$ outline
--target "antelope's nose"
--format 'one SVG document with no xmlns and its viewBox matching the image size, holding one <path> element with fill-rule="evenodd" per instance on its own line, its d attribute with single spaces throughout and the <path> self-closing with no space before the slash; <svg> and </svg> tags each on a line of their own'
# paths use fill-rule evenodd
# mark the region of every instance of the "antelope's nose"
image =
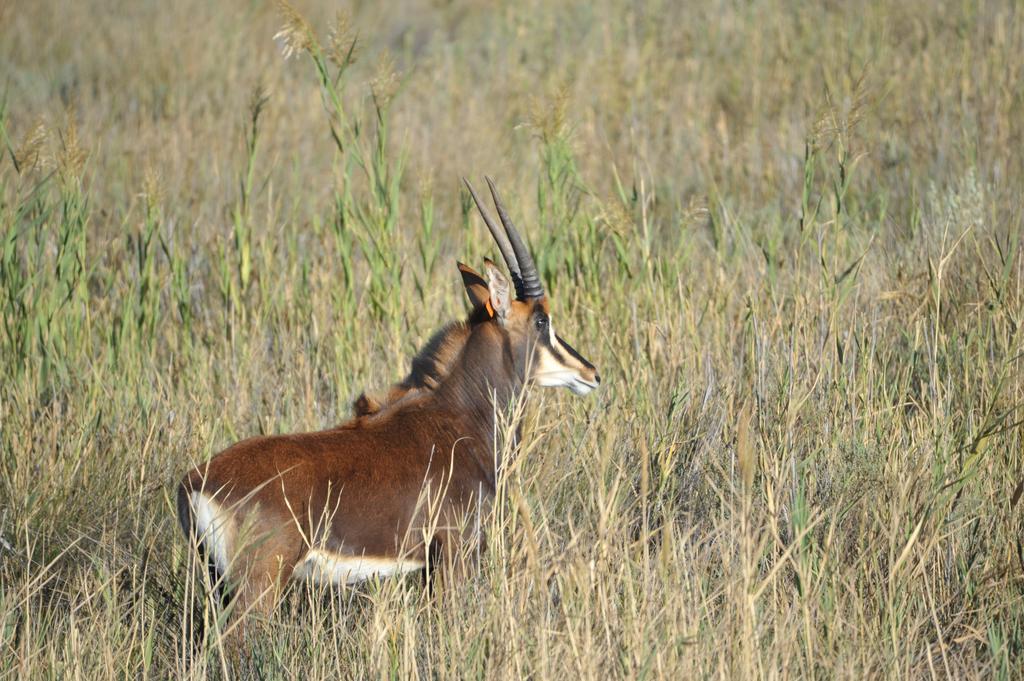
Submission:
<svg viewBox="0 0 1024 681">
<path fill-rule="evenodd" d="M 594 376 L 595 383 L 600 384 L 601 382 L 601 378 L 599 374 L 595 371 Z"/>
</svg>

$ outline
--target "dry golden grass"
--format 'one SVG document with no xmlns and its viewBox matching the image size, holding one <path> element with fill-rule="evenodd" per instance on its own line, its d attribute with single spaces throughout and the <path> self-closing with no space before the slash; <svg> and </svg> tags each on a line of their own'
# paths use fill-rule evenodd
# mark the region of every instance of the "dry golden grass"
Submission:
<svg viewBox="0 0 1024 681">
<path fill-rule="evenodd" d="M 462 589 L 431 598 L 414 579 L 386 581 L 334 594 L 296 588 L 271 622 L 253 623 L 264 638 L 238 676 L 337 678 L 1019 677 L 1024 639 L 1021 485 L 1024 479 L 1021 226 L 1024 221 L 1024 14 L 1011 2 L 747 3 L 427 3 L 347 7 L 296 0 L 285 20 L 274 3 L 44 1 L 0 8 L 0 407 L 0 675 L 30 678 L 224 677 L 218 613 L 206 605 L 173 513 L 173 485 L 190 466 L 247 434 L 327 427 L 347 417 L 354 394 L 391 383 L 438 322 L 464 313 L 454 259 L 475 263 L 494 250 L 471 215 L 458 178 L 493 174 L 533 242 L 561 332 L 598 365 L 606 382 L 591 398 L 538 391 L 528 409 L 523 452 L 508 468 L 481 571 Z"/>
</svg>

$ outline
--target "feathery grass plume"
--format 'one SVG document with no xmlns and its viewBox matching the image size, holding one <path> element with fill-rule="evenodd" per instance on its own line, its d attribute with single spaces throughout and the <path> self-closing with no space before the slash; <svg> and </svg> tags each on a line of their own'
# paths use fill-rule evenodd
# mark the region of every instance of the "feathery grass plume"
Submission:
<svg viewBox="0 0 1024 681">
<path fill-rule="evenodd" d="M 567 121 L 567 113 L 570 96 L 568 84 L 562 84 L 551 95 L 531 98 L 528 116 L 528 126 L 533 129 L 544 143 L 549 143 L 555 139 L 568 137 L 569 128 Z"/>
<path fill-rule="evenodd" d="M 380 110 L 385 110 L 397 92 L 399 83 L 399 77 L 394 65 L 394 61 L 389 52 L 384 51 L 380 57 L 374 77 L 369 83 L 375 106 Z"/>
<path fill-rule="evenodd" d="M 834 101 L 832 92 L 826 89 L 824 94 L 825 103 L 812 128 L 811 141 L 815 149 L 823 149 L 831 147 L 837 140 L 842 145 L 846 145 L 851 135 L 864 116 L 864 111 L 868 101 L 868 90 L 866 82 L 866 77 L 863 73 L 854 84 L 848 105 L 843 108 Z"/>
<path fill-rule="evenodd" d="M 13 154 L 16 171 L 20 174 L 47 165 L 47 159 L 44 153 L 48 132 L 45 122 L 40 117 L 28 131 L 17 149 Z"/>
<path fill-rule="evenodd" d="M 356 61 L 358 50 L 358 36 L 352 27 L 351 15 L 347 12 L 339 11 L 336 15 L 335 20 L 328 33 L 327 52 L 328 59 L 342 71 Z"/>
<path fill-rule="evenodd" d="M 144 176 L 142 197 L 145 202 L 146 212 L 147 217 L 156 215 L 164 199 L 161 176 L 157 170 L 151 165 L 146 167 Z"/>
<path fill-rule="evenodd" d="M 57 156 L 56 162 L 59 175 L 65 184 L 74 183 L 80 180 L 88 155 L 86 151 L 80 145 L 75 116 L 75 111 L 73 107 L 69 106 L 66 112 L 66 123 L 64 131 L 57 131 L 60 137 L 61 149 Z"/>
<path fill-rule="evenodd" d="M 278 9 L 283 22 L 281 29 L 272 37 L 280 42 L 282 54 L 286 60 L 304 52 L 312 51 L 317 45 L 312 28 L 306 19 L 286 0 L 278 0 Z"/>
<path fill-rule="evenodd" d="M 635 228 L 632 215 L 625 204 L 621 201 L 604 201 L 599 204 L 600 209 L 594 218 L 598 221 L 611 233 L 621 237 L 630 234 Z"/>
</svg>

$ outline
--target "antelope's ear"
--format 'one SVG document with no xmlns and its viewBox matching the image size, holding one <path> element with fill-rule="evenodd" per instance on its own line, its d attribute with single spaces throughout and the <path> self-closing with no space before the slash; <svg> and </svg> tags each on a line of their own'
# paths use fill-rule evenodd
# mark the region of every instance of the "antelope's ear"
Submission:
<svg viewBox="0 0 1024 681">
<path fill-rule="evenodd" d="M 461 274 L 466 292 L 472 306 L 475 309 L 486 306 L 490 296 L 488 285 L 482 276 L 470 267 L 460 262 L 457 262 L 458 267 Z"/>
<path fill-rule="evenodd" d="M 499 321 L 507 319 L 511 310 L 511 286 L 509 280 L 499 268 L 489 259 L 485 259 L 485 269 L 489 294 L 489 303 Z"/>
</svg>

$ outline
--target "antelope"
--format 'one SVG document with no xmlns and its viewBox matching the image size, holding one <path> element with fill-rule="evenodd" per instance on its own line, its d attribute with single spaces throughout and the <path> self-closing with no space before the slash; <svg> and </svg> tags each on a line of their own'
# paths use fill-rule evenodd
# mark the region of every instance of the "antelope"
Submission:
<svg viewBox="0 0 1024 681">
<path fill-rule="evenodd" d="M 383 404 L 363 396 L 355 402 L 357 417 L 339 426 L 318 432 L 256 437 L 236 443 L 190 471 L 177 487 L 178 517 L 186 537 L 210 568 L 215 584 L 226 585 L 232 594 L 232 616 L 252 610 L 271 611 L 289 579 L 331 584 L 354 584 L 372 578 L 442 568 L 459 577 L 460 555 L 487 546 L 479 521 L 493 502 L 500 465 L 497 415 L 527 393 L 528 386 L 563 387 L 584 396 L 601 383 L 596 368 L 553 331 L 549 305 L 533 259 L 505 210 L 492 180 L 486 179 L 502 227 L 493 221 L 468 180 L 466 185 L 508 268 L 512 283 L 492 261 L 485 259 L 484 276 L 459 262 L 459 269 L 472 309 L 465 321 L 446 325 L 413 361 L 410 376 L 393 386 Z"/>
</svg>

